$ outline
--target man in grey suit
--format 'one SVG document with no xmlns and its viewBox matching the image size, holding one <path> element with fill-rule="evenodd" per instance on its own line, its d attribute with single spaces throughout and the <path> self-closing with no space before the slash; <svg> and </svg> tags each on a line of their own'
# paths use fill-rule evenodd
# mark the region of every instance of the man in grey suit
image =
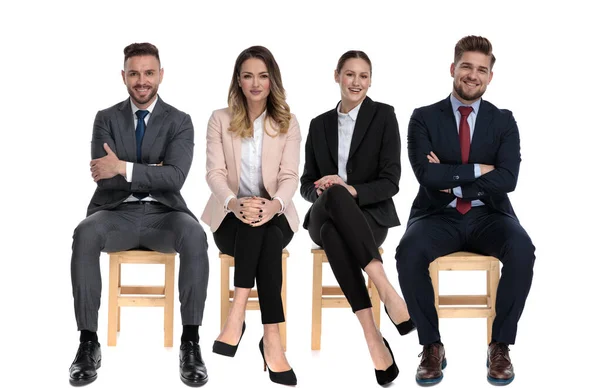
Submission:
<svg viewBox="0 0 600 388">
<path fill-rule="evenodd" d="M 180 376 L 183 382 L 192 386 L 201 386 L 208 380 L 206 369 L 200 353 L 198 329 L 202 322 L 208 279 L 207 239 L 202 227 L 187 206 L 180 192 L 192 163 L 194 140 L 194 131 L 190 116 L 165 103 L 157 94 L 163 75 L 158 50 L 154 45 L 147 43 L 134 43 L 124 49 L 125 58 L 122 76 L 130 98 L 107 109 L 98 112 L 93 126 L 91 173 L 97 187 L 89 205 L 86 218 L 75 229 L 73 239 L 71 269 L 75 314 L 80 337 L 80 345 L 70 370 L 70 384 L 80 386 L 95 381 L 101 362 L 101 354 L 97 336 L 98 314 L 101 297 L 101 276 L 99 258 L 101 253 L 135 249 L 146 249 L 163 252 L 178 252 L 180 257 L 179 292 L 183 328 L 180 350 Z"/>
</svg>

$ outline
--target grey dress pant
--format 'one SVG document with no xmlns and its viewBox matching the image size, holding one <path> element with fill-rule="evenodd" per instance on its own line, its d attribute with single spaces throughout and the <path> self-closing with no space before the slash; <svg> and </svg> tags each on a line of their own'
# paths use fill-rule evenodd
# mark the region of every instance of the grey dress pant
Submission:
<svg viewBox="0 0 600 388">
<path fill-rule="evenodd" d="M 99 211 L 84 219 L 74 230 L 71 265 L 71 273 L 75 312 L 78 330 L 97 331 L 102 284 L 99 259 L 101 252 L 112 252 L 136 249 L 146 249 L 166 253 L 178 252 L 180 257 L 179 280 L 179 298 L 181 305 L 181 317 L 183 325 L 201 325 L 202 321 L 208 284 L 209 266 L 207 252 L 207 238 L 202 226 L 189 214 L 174 210 L 157 202 L 133 202 L 120 204 L 116 209 Z"/>
</svg>

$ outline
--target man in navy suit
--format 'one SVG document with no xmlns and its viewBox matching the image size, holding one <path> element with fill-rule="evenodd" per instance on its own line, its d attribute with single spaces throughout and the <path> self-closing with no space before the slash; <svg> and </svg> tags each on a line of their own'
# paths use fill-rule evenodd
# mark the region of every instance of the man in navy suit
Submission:
<svg viewBox="0 0 600 388">
<path fill-rule="evenodd" d="M 484 37 L 466 36 L 456 43 L 454 61 L 449 69 L 453 78 L 453 90 L 449 97 L 432 105 L 416 109 L 411 116 L 408 129 L 408 153 L 412 168 L 420 185 L 418 193 L 413 203 L 406 230 L 397 249 L 396 258 L 400 284 L 412 319 L 417 326 L 420 342 L 423 346 L 422 358 L 416 374 L 417 383 L 424 385 L 436 384 L 443 379 L 442 369 L 446 366 L 445 353 L 439 331 L 437 314 L 434 303 L 434 293 L 428 270 L 429 264 L 438 257 L 457 251 L 468 251 L 496 257 L 502 262 L 503 267 L 496 300 L 496 315 L 492 329 L 492 340 L 488 348 L 488 382 L 497 385 L 506 385 L 514 380 L 514 372 L 507 345 L 514 344 L 519 320 L 532 282 L 535 249 L 530 238 L 517 219 L 507 194 L 515 189 L 520 165 L 520 143 L 517 125 L 511 111 L 497 108 L 481 98 L 493 76 L 492 70 L 495 60 L 490 42 Z"/>
</svg>

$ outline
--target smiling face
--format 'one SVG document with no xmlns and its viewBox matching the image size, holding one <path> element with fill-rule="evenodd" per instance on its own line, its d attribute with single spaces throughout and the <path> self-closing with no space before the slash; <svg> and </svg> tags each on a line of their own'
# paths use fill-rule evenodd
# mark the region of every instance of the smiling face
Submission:
<svg viewBox="0 0 600 388">
<path fill-rule="evenodd" d="M 491 81 L 493 76 L 491 69 L 491 56 L 479 52 L 471 51 L 465 51 L 457 63 L 453 63 L 450 68 L 451 75 L 454 79 L 453 86 L 453 95 L 462 102 L 469 105 L 479 99 L 485 93 L 487 86 Z"/>
<path fill-rule="evenodd" d="M 267 99 L 270 93 L 270 79 L 267 67 L 262 59 L 254 58 L 249 58 L 242 63 L 238 81 L 244 95 L 249 105 L 262 106 L 262 107 L 266 106 Z"/>
<path fill-rule="evenodd" d="M 162 81 L 163 75 L 163 69 L 160 68 L 160 64 L 157 58 L 151 55 L 143 55 L 139 56 L 133 56 L 127 59 L 122 74 L 123 81 L 127 88 L 129 94 L 136 106 L 140 109 L 145 109 L 153 103 L 157 94 L 159 85 Z"/>
<path fill-rule="evenodd" d="M 347 113 L 360 104 L 366 97 L 367 92 L 371 84 L 371 67 L 363 58 L 352 58 L 345 61 L 340 71 L 335 70 L 335 81 L 339 84 L 341 93 L 341 105 L 340 109 L 342 113 Z"/>
</svg>

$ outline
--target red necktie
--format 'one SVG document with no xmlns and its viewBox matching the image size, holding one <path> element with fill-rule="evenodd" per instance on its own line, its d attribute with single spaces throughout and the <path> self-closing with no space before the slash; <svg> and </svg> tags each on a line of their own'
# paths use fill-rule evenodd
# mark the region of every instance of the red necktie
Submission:
<svg viewBox="0 0 600 388">
<path fill-rule="evenodd" d="M 461 115 L 459 127 L 459 137 L 461 152 L 461 159 L 463 164 L 469 163 L 468 162 L 470 150 L 470 128 L 467 119 L 469 115 L 473 110 L 473 108 L 469 106 L 462 106 L 458 108 Z M 471 208 L 471 200 L 465 200 L 461 198 L 457 198 L 456 209 L 462 214 L 466 214 Z"/>
</svg>

